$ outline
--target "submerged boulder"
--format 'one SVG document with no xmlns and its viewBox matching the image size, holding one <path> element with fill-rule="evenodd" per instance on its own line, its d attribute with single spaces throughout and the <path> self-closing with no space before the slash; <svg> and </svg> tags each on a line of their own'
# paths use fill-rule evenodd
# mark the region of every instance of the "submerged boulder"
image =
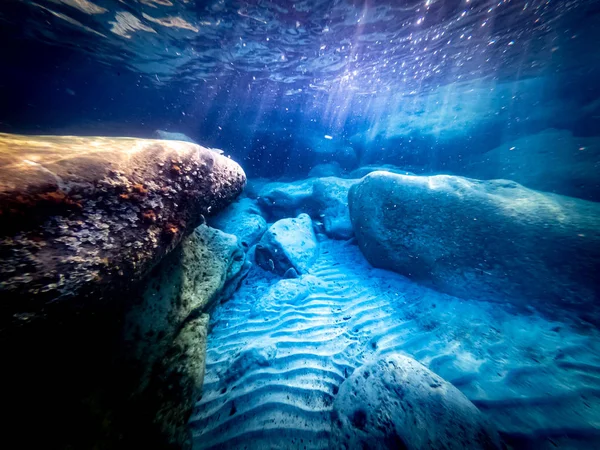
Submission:
<svg viewBox="0 0 600 450">
<path fill-rule="evenodd" d="M 203 220 L 203 215 L 215 213 L 231 202 L 244 189 L 245 173 L 235 162 L 197 145 L 183 142 L 122 138 L 52 136 L 24 136 L 0 134 L 0 290 L 3 296 L 1 322 L 29 319 L 48 307 L 72 299 L 100 298 L 125 287 L 141 278 Z"/>
<path fill-rule="evenodd" d="M 155 443 L 161 442 L 165 445 L 185 446 L 189 439 L 186 424 L 194 403 L 199 398 L 204 376 L 206 339 L 208 331 L 208 312 L 214 304 L 229 297 L 247 272 L 249 265 L 246 260 L 244 251 L 236 237 L 202 225 L 189 236 L 157 267 L 141 293 L 128 308 L 124 324 L 124 358 L 132 370 L 131 375 L 134 387 L 131 395 L 134 403 L 127 412 L 136 417 L 149 416 L 144 426 L 153 428 Z M 123 426 L 129 426 L 128 420 L 124 420 Z"/>
<path fill-rule="evenodd" d="M 274 272 L 280 275 L 292 278 L 291 268 L 298 274 L 306 273 L 318 256 L 318 246 L 311 219 L 307 214 L 301 214 L 296 218 L 282 219 L 273 224 L 263 236 L 255 250 L 255 258 L 258 265 L 265 270 Z"/>
<path fill-rule="evenodd" d="M 220 211 L 240 193 L 245 183 L 245 174 L 235 162 L 197 145 L 184 142 L 120 138 L 20 136 L 0 134 L 0 347 L 5 349 L 6 383 L 14 388 L 4 399 L 12 413 L 6 426 L 24 447 L 81 448 L 129 448 L 141 445 L 154 448 L 186 446 L 185 422 L 201 385 L 209 305 L 231 292 L 244 271 L 244 254 L 235 237 L 204 227 L 189 235 L 208 215 Z M 44 419 L 35 433 L 29 433 L 32 404 Z"/>
<path fill-rule="evenodd" d="M 210 225 L 227 233 L 237 236 L 240 240 L 242 246 L 247 249 L 253 246 L 262 236 L 267 228 L 267 222 L 262 216 L 260 210 L 254 201 L 248 198 L 242 198 L 231 204 L 222 212 L 209 220 Z"/>
<path fill-rule="evenodd" d="M 392 354 L 372 363 L 360 367 L 341 384 L 333 406 L 333 423 L 330 447 L 334 449 L 405 449 L 409 450 L 428 449 L 434 450 L 469 449 L 501 449 L 498 434 L 485 419 L 481 412 L 455 387 L 414 360 L 399 354 Z"/>
<path fill-rule="evenodd" d="M 459 297 L 513 303 L 525 306 L 532 305 L 550 312 L 563 314 L 566 308 L 598 321 L 600 285 L 596 273 L 600 263 L 600 204 L 572 198 L 530 190 L 514 182 L 503 180 L 481 181 L 446 175 L 426 177 L 398 175 L 386 172 L 373 172 L 349 190 L 350 217 L 360 249 L 371 264 L 408 276 L 442 291 Z"/>
<path fill-rule="evenodd" d="M 329 238 L 345 240 L 352 238 L 354 234 L 350 220 L 348 204 L 348 194 L 350 187 L 358 182 L 358 180 L 350 179 L 349 180 L 332 177 L 315 179 L 311 199 L 313 213 L 323 223 L 323 231 Z"/>
<path fill-rule="evenodd" d="M 264 183 L 257 187 L 253 193 L 256 198 L 257 202 L 267 219 L 276 220 L 287 217 L 294 217 L 302 213 L 309 214 L 317 223 L 321 224 L 323 232 L 332 239 L 348 239 L 352 237 L 353 233 L 348 210 L 348 192 L 351 186 L 360 180 L 346 179 L 335 177 L 321 177 L 287 183 L 276 182 Z"/>
</svg>

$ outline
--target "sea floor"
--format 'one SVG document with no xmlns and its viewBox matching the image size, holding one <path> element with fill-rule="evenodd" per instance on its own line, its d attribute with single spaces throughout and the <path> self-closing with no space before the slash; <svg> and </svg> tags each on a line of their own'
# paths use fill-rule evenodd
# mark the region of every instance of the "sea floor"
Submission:
<svg viewBox="0 0 600 450">
<path fill-rule="evenodd" d="M 593 328 L 547 320 L 534 311 L 516 311 L 507 305 L 463 300 L 433 291 L 394 273 L 372 268 L 353 243 L 326 239 L 320 243 L 320 256 L 308 274 L 296 279 L 274 278 L 255 266 L 242 286 L 227 303 L 218 306 L 212 316 L 203 396 L 196 406 L 190 421 L 196 449 L 327 449 L 331 425 L 330 414 L 334 398 L 341 383 L 359 366 L 379 355 L 398 352 L 411 356 L 457 387 L 496 425 L 509 448 L 564 449 L 600 449 L 600 341 L 598 331 Z"/>
</svg>

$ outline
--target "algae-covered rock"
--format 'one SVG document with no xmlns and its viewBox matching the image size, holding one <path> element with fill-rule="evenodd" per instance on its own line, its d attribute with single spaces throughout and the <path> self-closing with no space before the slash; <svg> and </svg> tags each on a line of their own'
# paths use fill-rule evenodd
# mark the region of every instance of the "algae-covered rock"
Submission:
<svg viewBox="0 0 600 450">
<path fill-rule="evenodd" d="M 10 439 L 25 448 L 47 447 L 52 448 L 163 448 L 184 447 L 189 442 L 185 425 L 202 383 L 209 306 L 232 292 L 245 269 L 245 255 L 235 237 L 204 226 L 187 237 L 204 220 L 203 216 L 215 213 L 235 199 L 245 185 L 245 174 L 235 162 L 203 147 L 185 142 L 121 138 L 38 136 L 29 137 L 0 134 L 0 343 L 7 368 L 3 382 L 12 389 L 3 399 L 11 414 L 6 423 Z M 32 410 L 42 418 L 34 433 L 30 433 Z"/>
<path fill-rule="evenodd" d="M 215 213 L 231 202 L 244 189 L 245 173 L 235 162 L 197 145 L 184 142 L 121 138 L 55 136 L 23 136 L 0 134 L 0 291 L 3 296 L 1 318 L 3 323 L 39 315 L 48 305 L 61 303 L 68 299 L 99 298 L 119 290 L 140 279 L 202 221 L 202 216 Z"/>
<path fill-rule="evenodd" d="M 333 406 L 334 420 L 330 445 L 331 449 L 358 449 L 363 448 L 387 450 L 396 449 L 416 450 L 423 449 L 439 450 L 486 449 L 501 449 L 498 435 L 480 412 L 458 389 L 411 358 L 398 354 L 393 354 L 358 368 L 340 387 Z"/>
<path fill-rule="evenodd" d="M 131 394 L 137 406 L 131 407 L 134 415 L 149 414 L 147 427 L 153 427 L 158 440 L 166 445 L 183 446 L 188 440 L 186 423 L 194 403 L 199 397 L 204 375 L 206 341 L 209 309 L 212 305 L 230 296 L 246 273 L 249 265 L 246 261 L 244 251 L 235 236 L 201 225 L 174 251 L 157 266 L 143 291 L 129 307 L 124 324 L 124 357 L 133 370 L 132 377 L 136 386 Z"/>
<path fill-rule="evenodd" d="M 270 227 L 256 246 L 255 257 L 257 264 L 265 270 L 272 271 L 282 276 L 291 268 L 299 274 L 305 274 L 318 256 L 318 244 L 314 232 L 311 218 L 306 214 L 301 214 L 296 218 L 281 219 Z"/>
<path fill-rule="evenodd" d="M 534 306 L 552 313 L 570 310 L 597 321 L 600 310 L 597 300 L 600 293 L 597 271 L 600 266 L 600 204 L 573 198 L 530 190 L 514 182 L 503 180 L 481 181 L 446 175 L 426 177 L 398 175 L 386 172 L 373 172 L 350 189 L 349 200 L 351 220 L 361 251 L 373 266 L 392 270 L 459 297 L 512 303 L 524 306 Z"/>
</svg>

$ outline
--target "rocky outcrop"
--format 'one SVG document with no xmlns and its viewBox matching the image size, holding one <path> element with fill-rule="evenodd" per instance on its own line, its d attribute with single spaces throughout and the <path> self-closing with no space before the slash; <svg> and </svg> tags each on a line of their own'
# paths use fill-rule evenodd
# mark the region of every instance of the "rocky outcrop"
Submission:
<svg viewBox="0 0 600 450">
<path fill-rule="evenodd" d="M 374 171 L 350 189 L 349 198 L 350 214 L 357 241 L 364 255 L 374 266 L 392 270 L 459 297 L 514 303 L 526 307 L 532 306 L 554 313 L 569 310 L 594 321 L 598 320 L 600 309 L 597 300 L 600 289 L 595 273 L 600 264 L 600 205 L 592 202 L 529 190 L 514 182 L 502 180 L 482 181 L 443 175 L 427 177 L 408 176 Z"/>
<path fill-rule="evenodd" d="M 487 422 L 479 410 L 456 388 L 411 358 L 398 354 L 392 354 L 357 369 L 340 387 L 333 406 L 334 424 L 329 448 L 340 449 L 429 449 L 435 450 L 468 449 L 501 449 L 498 434 Z"/>
<path fill-rule="evenodd" d="M 302 213 L 308 213 L 327 236 L 333 239 L 348 239 L 352 237 L 353 233 L 348 210 L 348 191 L 352 185 L 360 181 L 355 179 L 346 179 L 335 177 L 311 178 L 310 179 L 289 183 L 274 182 L 270 183 L 263 183 L 255 187 L 253 194 L 267 219 L 276 220 L 287 217 L 294 217 Z"/>
<path fill-rule="evenodd" d="M 55 305 L 70 299 L 84 299 L 104 297 L 140 279 L 202 221 L 203 215 L 215 213 L 231 202 L 244 188 L 245 176 L 241 168 L 231 160 L 197 145 L 183 142 L 120 138 L 42 136 L 21 136 L 0 134 L 0 289 L 2 293 L 2 321 L 11 320 L 23 321 L 40 314 L 50 305 Z"/>
<path fill-rule="evenodd" d="M 291 277 L 306 273 L 318 256 L 318 246 L 311 219 L 307 214 L 301 214 L 296 218 L 282 219 L 273 224 L 262 237 L 255 251 L 255 257 L 257 264 L 265 270 L 274 272 L 282 276 Z"/>
<path fill-rule="evenodd" d="M 232 204 L 219 214 L 209 220 L 210 225 L 227 233 L 237 236 L 240 240 L 242 246 L 247 249 L 253 246 L 262 236 L 267 228 L 267 222 L 262 216 L 260 210 L 254 201 L 248 198 L 242 198 Z"/>
<path fill-rule="evenodd" d="M 3 383 L 14 387 L 4 400 L 11 413 L 7 427 L 23 447 L 80 448 L 185 447 L 189 441 L 184 427 L 202 382 L 209 307 L 230 294 L 246 271 L 245 254 L 235 237 L 204 226 L 196 228 L 207 216 L 227 206 L 243 189 L 246 175 L 235 162 L 197 145 L 183 142 L 120 138 L 30 137 L 0 134 L 0 293 L 2 297 L 0 347 L 5 349 Z M 33 411 L 44 418 L 32 434 L 30 417 Z"/>
<path fill-rule="evenodd" d="M 246 273 L 249 266 L 243 250 L 236 237 L 202 225 L 186 238 L 178 248 L 162 261 L 141 293 L 128 308 L 124 326 L 124 360 L 130 366 L 131 378 L 135 381 L 132 389 L 130 411 L 138 418 L 143 411 L 147 416 L 146 432 L 156 436 L 154 445 L 185 447 L 190 443 L 186 425 L 194 403 L 199 398 L 204 375 L 206 341 L 208 330 L 208 312 L 214 304 L 230 296 Z M 124 419 L 124 426 L 128 426 L 128 421 Z"/>
<path fill-rule="evenodd" d="M 523 137 L 506 143 L 481 155 L 471 158 L 471 162 L 460 173 L 482 179 L 510 179 L 530 188 L 591 200 L 600 200 L 600 140 L 596 137 L 575 137 L 570 131 L 564 130 L 549 129 L 540 133 Z"/>
</svg>

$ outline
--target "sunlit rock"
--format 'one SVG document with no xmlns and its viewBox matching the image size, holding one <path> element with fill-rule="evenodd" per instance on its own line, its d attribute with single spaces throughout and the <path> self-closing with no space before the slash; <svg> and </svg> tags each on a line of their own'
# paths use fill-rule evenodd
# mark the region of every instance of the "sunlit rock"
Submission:
<svg viewBox="0 0 600 450">
<path fill-rule="evenodd" d="M 311 219 L 307 214 L 301 214 L 296 218 L 281 219 L 270 227 L 256 246 L 255 257 L 257 264 L 265 270 L 284 276 L 289 269 L 293 269 L 299 274 L 305 274 L 318 256 L 318 246 Z M 288 274 L 288 278 L 293 277 Z"/>
<path fill-rule="evenodd" d="M 242 246 L 247 250 L 259 240 L 267 229 L 267 222 L 262 216 L 260 210 L 254 201 L 248 198 L 242 198 L 232 204 L 219 214 L 209 220 L 211 226 L 238 237 Z"/>
<path fill-rule="evenodd" d="M 97 299 L 126 287 L 143 276 L 203 220 L 203 215 L 214 214 L 231 202 L 244 189 L 245 174 L 235 162 L 197 145 L 181 142 L 124 138 L 21 136 L 0 134 L 0 249 L 2 256 L 0 264 L 0 288 L 3 299 L 2 323 L 25 320 L 47 308 L 70 299 Z"/>
<path fill-rule="evenodd" d="M 600 200 L 600 139 L 596 137 L 574 137 L 570 131 L 550 129 L 538 134 L 526 136 L 506 143 L 481 155 L 472 156 L 469 163 L 461 173 L 477 178 L 486 179 L 508 179 L 516 181 L 527 187 L 591 200 Z"/>
<path fill-rule="evenodd" d="M 350 215 L 357 240 L 364 255 L 374 266 L 392 270 L 443 291 L 459 297 L 519 304 L 543 309 L 549 313 L 555 313 L 560 305 L 562 315 L 569 310 L 594 321 L 598 319 L 599 308 L 597 300 L 600 290 L 596 272 L 600 264 L 600 205 L 593 202 L 530 190 L 514 182 L 503 180 L 481 181 L 445 175 L 427 177 L 409 176 L 375 171 L 349 190 Z"/>
<path fill-rule="evenodd" d="M 398 354 L 393 354 L 358 368 L 340 387 L 333 406 L 333 421 L 330 448 L 335 449 L 402 449 L 411 450 L 424 449 L 441 450 L 484 449 L 488 450 L 501 448 L 497 432 L 489 425 L 481 413 L 458 389 L 411 358 Z"/>
</svg>

